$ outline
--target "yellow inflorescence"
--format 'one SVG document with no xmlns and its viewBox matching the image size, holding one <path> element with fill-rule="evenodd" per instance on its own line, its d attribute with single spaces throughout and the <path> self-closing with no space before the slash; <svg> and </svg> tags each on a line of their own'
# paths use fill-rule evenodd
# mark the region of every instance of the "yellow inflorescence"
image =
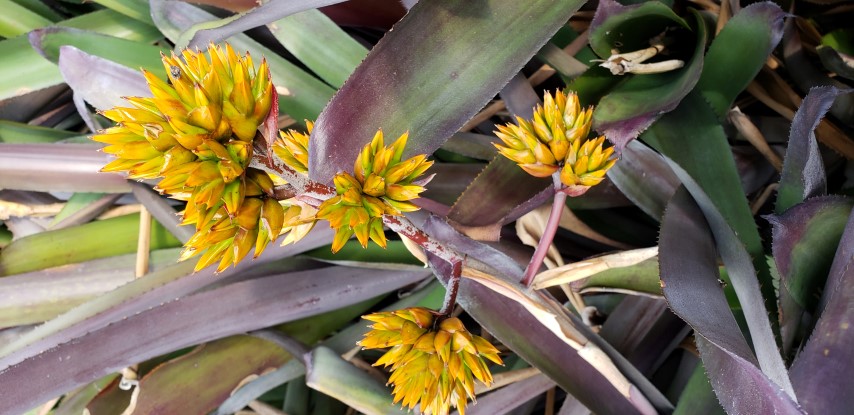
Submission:
<svg viewBox="0 0 854 415">
<path fill-rule="evenodd" d="M 153 97 L 127 97 L 132 107 L 109 109 L 102 114 L 118 124 L 92 138 L 108 145 L 103 149 L 117 158 L 105 166 L 102 171 L 127 171 L 130 178 L 162 178 L 156 189 L 177 199 L 187 201 L 182 224 L 195 224 L 197 232 L 187 244 L 182 259 L 202 254 L 197 270 L 218 261 L 220 271 L 238 262 L 255 246 L 257 256 L 283 229 L 284 208 L 272 198 L 273 182 L 268 174 L 248 166 L 253 154 L 252 143 L 259 127 L 271 110 L 274 93 L 266 60 L 261 62 L 257 71 L 249 54 L 240 57 L 228 44 L 223 47 L 211 45 L 205 54 L 199 51 L 186 50 L 179 55 L 161 57 L 170 82 L 165 82 L 149 72 L 143 71 Z"/>
<path fill-rule="evenodd" d="M 273 148 L 274 154 L 286 164 L 297 172 L 304 174 L 308 172 L 308 145 L 310 134 L 313 129 L 313 122 L 306 120 L 307 129 L 307 133 L 303 133 L 295 130 L 290 130 L 286 132 L 280 132 L 280 137 L 274 144 Z"/>
<path fill-rule="evenodd" d="M 353 234 L 364 248 L 370 239 L 382 247 L 386 247 L 386 239 L 383 230 L 382 215 L 399 215 L 403 212 L 412 212 L 419 208 L 409 201 L 416 198 L 426 189 L 417 180 L 433 163 L 424 155 L 415 156 L 406 160 L 401 160 L 408 134 L 404 134 L 389 146 L 385 146 L 381 129 L 369 144 L 364 147 L 355 162 L 353 175 L 343 172 L 336 175 L 333 180 L 335 185 L 336 195 L 322 203 L 318 209 L 317 218 L 328 220 L 335 233 L 332 247 L 333 253 L 339 250 Z"/>
<path fill-rule="evenodd" d="M 502 140 L 503 144 L 494 144 L 500 153 L 516 163 L 529 174 L 538 177 L 548 177 L 560 171 L 560 180 L 569 190 L 576 194 L 601 182 L 605 174 L 617 161 L 612 158 L 613 148 L 604 148 L 604 135 L 590 140 L 586 139 L 591 129 L 593 108 L 582 109 L 576 94 L 559 91 L 553 96 L 548 91 L 544 95 L 544 103 L 536 107 L 531 121 L 517 117 L 518 125 L 510 124 L 498 126 L 497 136 Z"/>
<path fill-rule="evenodd" d="M 460 413 L 464 415 L 467 399 L 475 399 L 474 378 L 489 386 L 492 382 L 492 376 L 485 359 L 498 364 L 503 364 L 497 349 L 484 338 L 469 333 L 458 318 L 447 318 L 437 322 L 434 312 L 425 308 L 416 307 L 392 312 L 375 313 L 362 317 L 374 323 L 359 345 L 367 349 L 392 347 L 374 365 L 392 366 L 389 384 L 393 384 L 394 402 L 412 409 L 419 404 L 422 414 L 447 415 L 452 406 L 457 407 Z"/>
</svg>

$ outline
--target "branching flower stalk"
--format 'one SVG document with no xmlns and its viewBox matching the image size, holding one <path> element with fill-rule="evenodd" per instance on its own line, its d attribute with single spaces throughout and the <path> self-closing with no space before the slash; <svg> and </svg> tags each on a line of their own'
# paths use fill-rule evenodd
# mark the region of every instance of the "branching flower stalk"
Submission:
<svg viewBox="0 0 854 415">
<path fill-rule="evenodd" d="M 496 134 L 504 144 L 494 144 L 500 153 L 518 164 L 523 170 L 536 177 L 551 177 L 554 183 L 555 195 L 546 228 L 522 279 L 524 285 L 529 286 L 538 272 L 556 232 L 567 196 L 573 197 L 583 195 L 589 188 L 603 181 L 606 172 L 614 165 L 613 147 L 604 148 L 605 136 L 587 139 L 591 129 L 593 108 L 582 109 L 576 94 L 558 91 L 554 96 L 547 91 L 544 95 L 544 103 L 536 107 L 531 121 L 516 116 L 518 124 L 499 126 Z"/>
<path fill-rule="evenodd" d="M 352 172 L 339 172 L 334 178 L 334 188 L 308 179 L 308 149 L 313 123 L 307 121 L 307 133 L 292 130 L 279 133 L 275 140 L 267 136 L 275 122 L 277 102 L 266 61 L 256 70 L 249 55 L 239 56 L 230 47 L 210 46 L 206 52 L 185 50 L 180 56 L 161 57 L 170 80 L 166 82 L 145 71 L 153 98 L 128 97 L 131 107 L 110 109 L 103 114 L 118 124 L 92 138 L 108 145 L 103 150 L 117 157 L 102 170 L 128 173 L 131 178 L 162 178 L 155 188 L 175 199 L 186 201 L 182 224 L 195 224 L 196 232 L 185 245 L 181 261 L 200 254 L 196 271 L 218 262 L 217 272 L 237 264 L 254 248 L 256 257 L 281 235 L 286 235 L 283 244 L 296 243 L 308 233 L 318 220 L 328 220 L 335 233 L 331 251 L 338 252 L 353 235 L 364 248 L 370 240 L 385 248 L 384 225 L 419 244 L 422 248 L 452 265 L 445 302 L 440 311 L 416 308 L 364 316 L 377 324 L 360 344 L 366 348 L 393 347 L 375 364 L 391 367 L 389 383 L 394 385 L 394 401 L 411 408 L 420 403 L 422 412 L 444 415 L 455 405 L 463 413 L 467 399 L 474 399 L 474 378 L 488 384 L 493 380 L 484 359 L 501 364 L 497 349 L 484 339 L 469 333 L 459 319 L 450 317 L 456 302 L 463 262 L 459 254 L 432 239 L 401 215 L 420 209 L 413 203 L 433 176 L 421 177 L 433 163 L 423 154 L 402 160 L 408 132 L 386 147 L 381 129 L 358 155 Z"/>
</svg>

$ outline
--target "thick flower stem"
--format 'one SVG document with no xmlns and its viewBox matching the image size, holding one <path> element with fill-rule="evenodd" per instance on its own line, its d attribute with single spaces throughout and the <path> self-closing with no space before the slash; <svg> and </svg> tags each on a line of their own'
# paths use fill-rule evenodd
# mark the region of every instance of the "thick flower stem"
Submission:
<svg viewBox="0 0 854 415">
<path fill-rule="evenodd" d="M 453 272 L 448 281 L 446 289 L 446 293 L 441 310 L 439 312 L 440 318 L 449 317 L 454 309 L 461 279 L 462 261 L 457 261 L 452 264 L 453 268 Z"/>
<path fill-rule="evenodd" d="M 560 181 L 559 176 L 553 175 L 555 190 L 555 194 L 550 214 L 542 236 L 528 265 L 521 283 L 527 287 L 533 282 L 534 277 L 538 272 L 543 262 L 556 233 L 567 196 Z"/>
</svg>

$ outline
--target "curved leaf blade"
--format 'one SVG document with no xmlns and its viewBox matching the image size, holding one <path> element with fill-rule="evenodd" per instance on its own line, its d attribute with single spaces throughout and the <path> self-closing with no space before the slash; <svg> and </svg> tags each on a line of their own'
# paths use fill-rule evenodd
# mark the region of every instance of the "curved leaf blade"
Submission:
<svg viewBox="0 0 854 415">
<path fill-rule="evenodd" d="M 389 137 L 397 137 L 407 131 L 411 133 L 405 155 L 430 154 L 475 114 L 568 19 L 584 2 L 577 0 L 535 1 L 491 0 L 474 3 L 448 0 L 418 2 L 404 18 L 373 49 L 320 115 L 314 129 L 309 147 L 309 172 L 312 179 L 321 183 L 330 183 L 336 173 L 350 170 L 359 151 L 381 127 Z"/>
<path fill-rule="evenodd" d="M 695 338 L 712 385 L 728 413 L 762 413 L 803 414 L 796 405 L 777 384 L 773 382 L 757 367 L 758 363 L 733 316 L 718 280 L 717 260 L 715 256 L 715 243 L 703 213 L 693 200 L 686 189 L 682 187 L 676 192 L 667 209 L 662 220 L 659 261 L 664 294 L 672 310 L 695 329 Z"/>
<path fill-rule="evenodd" d="M 788 209 L 783 215 L 766 217 L 772 224 L 773 255 L 781 278 L 781 282 L 800 306 L 809 311 L 815 310 L 820 297 L 820 290 L 824 287 L 831 265 L 854 201 L 844 198 L 831 196 L 811 199 Z"/>
<path fill-rule="evenodd" d="M 787 150 L 782 171 L 775 208 L 776 214 L 781 214 L 796 204 L 809 198 L 826 194 L 826 176 L 824 166 L 814 133 L 821 120 L 830 108 L 837 96 L 852 92 L 852 90 L 844 90 L 829 86 L 812 88 L 802 102 L 792 121 Z"/>
<path fill-rule="evenodd" d="M 731 19 L 727 23 L 711 44 L 705 58 L 705 65 L 697 87 L 712 108 L 719 119 L 724 119 L 736 96 L 747 87 L 765 63 L 770 53 L 781 40 L 783 33 L 783 20 L 786 14 L 776 3 L 768 2 L 756 3 L 744 8 Z"/>
<path fill-rule="evenodd" d="M 635 138 L 663 114 L 676 108 L 681 101 L 695 86 L 703 67 L 703 55 L 707 39 L 706 26 L 701 16 L 694 10 L 691 26 L 696 38 L 693 53 L 682 69 L 658 74 L 631 75 L 600 100 L 593 114 L 594 128 L 604 135 L 621 151 L 630 140 Z M 644 4 L 657 4 L 652 2 Z"/>
</svg>

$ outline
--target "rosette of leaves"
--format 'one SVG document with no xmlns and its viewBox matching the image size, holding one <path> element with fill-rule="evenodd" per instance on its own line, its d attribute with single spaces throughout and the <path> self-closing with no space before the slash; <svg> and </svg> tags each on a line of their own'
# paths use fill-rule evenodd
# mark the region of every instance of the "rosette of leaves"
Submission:
<svg viewBox="0 0 854 415">
<path fill-rule="evenodd" d="M 275 97 L 267 64 L 263 59 L 256 71 L 250 55 L 239 56 L 228 44 L 223 47 L 211 45 L 205 54 L 199 51 L 186 50 L 179 55 L 161 56 L 169 78 L 167 82 L 147 71 L 143 71 L 153 97 L 126 97 L 132 107 L 109 109 L 102 114 L 117 124 L 92 138 L 108 145 L 103 150 L 118 157 L 104 167 L 102 171 L 127 171 L 130 178 L 163 178 L 155 188 L 173 198 L 188 202 L 183 217 L 183 225 L 195 224 L 197 232 L 187 244 L 182 260 L 201 254 L 196 270 L 220 260 L 218 271 L 240 261 L 254 245 L 258 254 L 281 233 L 285 209 L 271 197 L 274 185 L 267 173 L 248 167 L 253 154 L 252 145 L 259 127 L 269 115 Z"/>
<path fill-rule="evenodd" d="M 453 405 L 464 415 L 467 399 L 475 399 L 474 378 L 489 386 L 492 382 L 492 376 L 485 360 L 499 365 L 503 364 L 497 349 L 486 339 L 468 332 L 462 322 L 456 317 L 441 319 L 431 310 L 420 306 L 391 312 L 381 312 L 367 315 L 362 317 L 374 323 L 359 345 L 367 349 L 392 348 L 373 364 L 391 368 L 390 384 L 394 385 L 393 394 L 395 403 L 400 402 L 411 410 L 419 403 L 422 414 L 447 415 Z"/>
</svg>

